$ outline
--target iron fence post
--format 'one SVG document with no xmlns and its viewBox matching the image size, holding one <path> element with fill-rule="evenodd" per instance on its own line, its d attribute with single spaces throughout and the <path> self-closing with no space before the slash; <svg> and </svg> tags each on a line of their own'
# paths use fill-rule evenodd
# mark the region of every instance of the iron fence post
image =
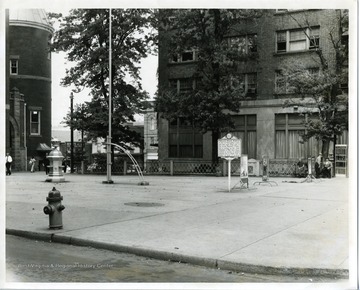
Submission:
<svg viewBox="0 0 360 290">
<path fill-rule="evenodd" d="M 123 165 L 124 166 L 123 171 L 124 175 L 128 174 L 127 173 L 127 162 L 128 161 L 124 160 Z"/>
</svg>

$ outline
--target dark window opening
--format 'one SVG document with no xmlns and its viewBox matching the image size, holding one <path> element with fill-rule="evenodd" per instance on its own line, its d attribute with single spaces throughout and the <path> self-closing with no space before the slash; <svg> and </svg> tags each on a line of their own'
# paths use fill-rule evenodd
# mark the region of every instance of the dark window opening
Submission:
<svg viewBox="0 0 360 290">
<path fill-rule="evenodd" d="M 188 51 L 190 52 L 186 52 L 182 53 L 182 61 L 190 61 L 194 60 L 193 53 L 192 51 Z"/>
<path fill-rule="evenodd" d="M 169 141 L 169 158 L 202 158 L 203 154 L 203 134 L 190 122 L 181 118 L 179 118 L 170 122 Z"/>
</svg>

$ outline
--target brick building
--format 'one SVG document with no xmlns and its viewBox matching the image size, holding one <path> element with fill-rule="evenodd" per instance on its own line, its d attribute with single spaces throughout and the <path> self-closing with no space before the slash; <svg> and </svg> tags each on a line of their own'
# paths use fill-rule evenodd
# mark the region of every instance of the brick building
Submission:
<svg viewBox="0 0 360 290">
<path fill-rule="evenodd" d="M 37 159 L 43 159 L 50 148 L 51 134 L 51 57 L 49 46 L 53 31 L 53 29 L 47 18 L 45 11 L 40 9 L 28 9 L 12 10 L 6 10 L 6 151 L 10 153 L 14 159 L 13 166 L 13 170 L 17 171 L 26 169 L 29 158 L 34 155 Z"/>
<path fill-rule="evenodd" d="M 238 43 L 240 48 L 250 53 L 256 53 L 257 57 L 244 59 L 240 66 L 242 81 L 247 96 L 241 103 L 240 112 L 233 114 L 235 128 L 232 133 L 242 139 L 242 152 L 248 155 L 249 159 L 261 160 L 264 155 L 268 156 L 271 160 L 294 163 L 297 159 L 315 156 L 321 151 L 321 142 L 313 138 L 306 142 L 301 142 L 301 135 L 305 129 L 303 123 L 306 114 L 300 114 L 312 107 L 308 99 L 294 98 L 287 89 L 286 77 L 281 74 L 281 69 L 291 63 L 300 63 L 311 70 L 315 71 L 319 69 L 319 62 L 315 50 L 320 48 L 329 62 L 329 66 L 335 66 L 335 51 L 329 35 L 330 30 L 339 31 L 338 38 L 344 37 L 341 33 L 339 23 L 340 10 L 266 10 L 261 18 L 254 21 L 243 22 L 239 20 L 239 26 L 236 30 L 238 34 L 230 35 L 231 41 Z M 159 135 L 159 160 L 173 160 L 202 161 L 211 160 L 211 132 L 203 134 L 184 124 L 172 123 L 159 117 L 158 131 Z M 196 49 L 185 52 L 175 61 L 169 56 L 166 43 L 159 43 L 159 86 L 168 84 L 176 86 L 180 94 L 182 90 L 191 89 L 194 84 L 191 79 L 196 63 Z M 347 132 L 337 138 L 337 143 L 347 143 Z M 293 105 L 284 107 L 285 100 L 291 98 Z M 310 42 L 306 34 L 310 35 L 314 41 Z M 330 155 L 334 152 L 330 144 Z M 303 22 L 304 28 L 298 25 Z"/>
</svg>

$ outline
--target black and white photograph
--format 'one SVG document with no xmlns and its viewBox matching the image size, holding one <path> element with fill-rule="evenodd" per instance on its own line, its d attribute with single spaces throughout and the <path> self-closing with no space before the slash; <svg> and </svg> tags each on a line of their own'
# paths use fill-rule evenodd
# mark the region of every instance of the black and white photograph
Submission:
<svg viewBox="0 0 360 290">
<path fill-rule="evenodd" d="M 0 149 L 5 163 L 1 170 L 1 222 L 0 289 L 359 289 L 358 220 L 358 1 L 332 0 L 327 3 L 280 1 L 165 1 L 16 1 L 3 0 L 1 4 L 2 115 L 0 119 L 4 137 Z"/>
</svg>

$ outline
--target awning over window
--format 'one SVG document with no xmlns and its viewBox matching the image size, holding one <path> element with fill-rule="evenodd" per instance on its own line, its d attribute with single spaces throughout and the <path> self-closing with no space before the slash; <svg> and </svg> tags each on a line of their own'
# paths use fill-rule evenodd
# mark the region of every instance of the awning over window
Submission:
<svg viewBox="0 0 360 290">
<path fill-rule="evenodd" d="M 49 152 L 52 151 L 52 148 L 50 147 L 45 143 L 39 143 L 39 145 L 38 145 L 36 150 L 39 151 L 45 152 Z"/>
</svg>

